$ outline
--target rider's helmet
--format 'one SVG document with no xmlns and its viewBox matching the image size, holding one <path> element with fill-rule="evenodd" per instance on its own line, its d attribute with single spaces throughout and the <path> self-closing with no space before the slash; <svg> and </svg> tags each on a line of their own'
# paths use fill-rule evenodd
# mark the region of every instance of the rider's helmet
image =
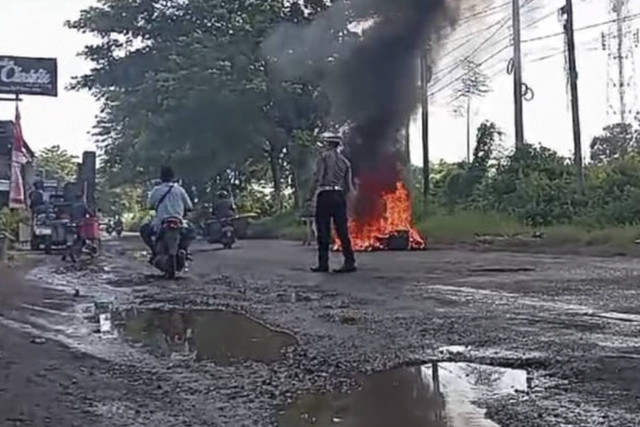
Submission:
<svg viewBox="0 0 640 427">
<path fill-rule="evenodd" d="M 228 192 L 224 190 L 221 190 L 217 192 L 217 198 L 220 199 L 225 199 L 229 198 L 229 196 Z"/>
<path fill-rule="evenodd" d="M 160 172 L 160 179 L 162 183 L 170 183 L 174 181 L 175 179 L 175 175 L 174 171 L 171 167 L 167 166 L 162 166 Z"/>
</svg>

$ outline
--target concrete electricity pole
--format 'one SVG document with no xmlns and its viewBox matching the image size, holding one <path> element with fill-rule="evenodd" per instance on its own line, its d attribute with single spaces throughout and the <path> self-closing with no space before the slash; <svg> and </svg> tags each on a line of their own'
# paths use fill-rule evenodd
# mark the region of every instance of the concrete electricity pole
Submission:
<svg viewBox="0 0 640 427">
<path fill-rule="evenodd" d="M 429 95 L 428 88 L 431 78 L 431 70 L 428 59 L 429 55 L 428 49 L 423 49 L 420 58 L 420 77 L 422 92 L 421 112 L 422 126 L 423 167 L 423 202 L 426 206 L 430 189 L 430 167 L 429 144 Z"/>
<path fill-rule="evenodd" d="M 578 78 L 575 49 L 573 7 L 572 0 L 566 0 L 565 6 L 560 10 L 565 16 L 564 31 L 566 36 L 568 59 L 571 99 L 572 117 L 574 144 L 574 161 L 578 175 L 578 182 L 580 191 L 584 191 L 584 179 L 582 154 L 581 131 L 579 109 L 578 86 L 577 82 Z"/>
<path fill-rule="evenodd" d="M 515 120 L 515 138 L 516 148 L 521 148 L 524 144 L 523 113 L 522 80 L 521 40 L 520 9 L 520 0 L 512 0 L 513 8 L 513 43 L 514 49 L 513 56 L 514 92 Z"/>
<path fill-rule="evenodd" d="M 411 117 L 409 117 L 406 122 L 405 125 L 404 132 L 403 130 L 404 141 L 406 160 L 407 164 L 410 169 L 411 165 L 411 161 L 410 134 L 411 121 Z"/>
</svg>

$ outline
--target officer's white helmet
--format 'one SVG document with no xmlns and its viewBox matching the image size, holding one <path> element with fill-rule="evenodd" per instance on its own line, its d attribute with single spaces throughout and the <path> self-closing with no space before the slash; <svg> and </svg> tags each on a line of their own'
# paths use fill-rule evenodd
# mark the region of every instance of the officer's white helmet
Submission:
<svg viewBox="0 0 640 427">
<path fill-rule="evenodd" d="M 342 137 L 339 133 L 333 132 L 325 132 L 320 135 L 320 139 L 325 143 L 340 144 L 342 143 Z"/>
</svg>

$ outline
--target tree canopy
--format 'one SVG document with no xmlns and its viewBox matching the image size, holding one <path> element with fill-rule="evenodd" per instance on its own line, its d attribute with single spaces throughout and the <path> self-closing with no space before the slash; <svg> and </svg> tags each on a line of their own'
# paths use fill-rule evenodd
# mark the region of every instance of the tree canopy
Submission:
<svg viewBox="0 0 640 427">
<path fill-rule="evenodd" d="M 591 153 L 591 161 L 598 164 L 602 164 L 614 159 L 622 157 L 634 149 L 640 148 L 640 134 L 633 129 L 633 125 L 628 123 L 616 123 L 605 127 L 602 135 L 596 136 L 592 141 L 590 145 Z"/>
<path fill-rule="evenodd" d="M 37 168 L 44 173 L 44 177 L 48 179 L 60 179 L 65 182 L 72 182 L 76 177 L 78 158 L 71 154 L 59 145 L 54 145 L 41 150 L 37 155 Z"/>
<path fill-rule="evenodd" d="M 260 50 L 261 43 L 274 25 L 285 20 L 299 22 L 326 6 L 322 0 L 289 3 L 281 0 L 215 0 L 210 1 L 188 0 L 177 2 L 162 0 L 101 0 L 98 5 L 84 10 L 78 19 L 67 23 L 68 27 L 97 36 L 98 42 L 83 49 L 81 55 L 95 65 L 89 74 L 77 77 L 71 85 L 74 89 L 90 91 L 103 103 L 95 134 L 102 153 L 102 172 L 112 186 L 134 181 L 142 182 L 154 176 L 160 164 L 170 163 L 198 196 L 207 197 L 213 187 L 222 186 L 237 191 L 245 190 L 249 183 L 271 183 L 278 203 L 282 203 L 283 185 L 300 183 L 308 165 L 298 155 L 309 147 L 298 145 L 300 132 L 314 134 L 322 127 L 328 110 L 325 98 L 319 87 L 309 83 L 276 80 L 272 77 Z"/>
</svg>

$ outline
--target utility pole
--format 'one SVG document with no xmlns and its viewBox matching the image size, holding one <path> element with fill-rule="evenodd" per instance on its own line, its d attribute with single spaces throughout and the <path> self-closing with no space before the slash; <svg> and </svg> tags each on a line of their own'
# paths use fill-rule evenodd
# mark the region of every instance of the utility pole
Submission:
<svg viewBox="0 0 640 427">
<path fill-rule="evenodd" d="M 431 69 L 429 64 L 428 55 L 429 57 L 428 49 L 422 49 L 420 57 L 420 76 L 422 92 L 421 112 L 422 130 L 423 165 L 423 202 L 426 208 L 430 187 L 430 167 L 429 144 L 429 93 L 428 88 L 431 78 Z"/>
<path fill-rule="evenodd" d="M 572 0 L 566 0 L 565 6 L 560 10 L 565 16 L 564 29 L 567 45 L 569 72 L 571 99 L 572 117 L 574 144 L 574 161 L 578 175 L 578 183 L 580 191 L 584 191 L 584 179 L 582 153 L 581 134 L 578 91 L 578 76 L 576 60 L 574 33 L 574 24 L 573 5 Z"/>
<path fill-rule="evenodd" d="M 523 113 L 522 80 L 521 40 L 520 7 L 520 0 L 512 0 L 513 6 L 513 40 L 514 50 L 513 55 L 514 93 L 515 119 L 515 138 L 516 148 L 521 148 L 524 144 Z"/>
<path fill-rule="evenodd" d="M 466 134 L 467 144 L 466 148 L 467 152 L 467 163 L 471 165 L 471 96 L 467 96 L 466 117 L 467 120 L 466 127 L 467 136 Z"/>
<path fill-rule="evenodd" d="M 407 164 L 411 169 L 411 156 L 410 137 L 411 117 L 409 117 L 406 122 L 404 132 L 404 138 L 405 152 Z"/>
</svg>

